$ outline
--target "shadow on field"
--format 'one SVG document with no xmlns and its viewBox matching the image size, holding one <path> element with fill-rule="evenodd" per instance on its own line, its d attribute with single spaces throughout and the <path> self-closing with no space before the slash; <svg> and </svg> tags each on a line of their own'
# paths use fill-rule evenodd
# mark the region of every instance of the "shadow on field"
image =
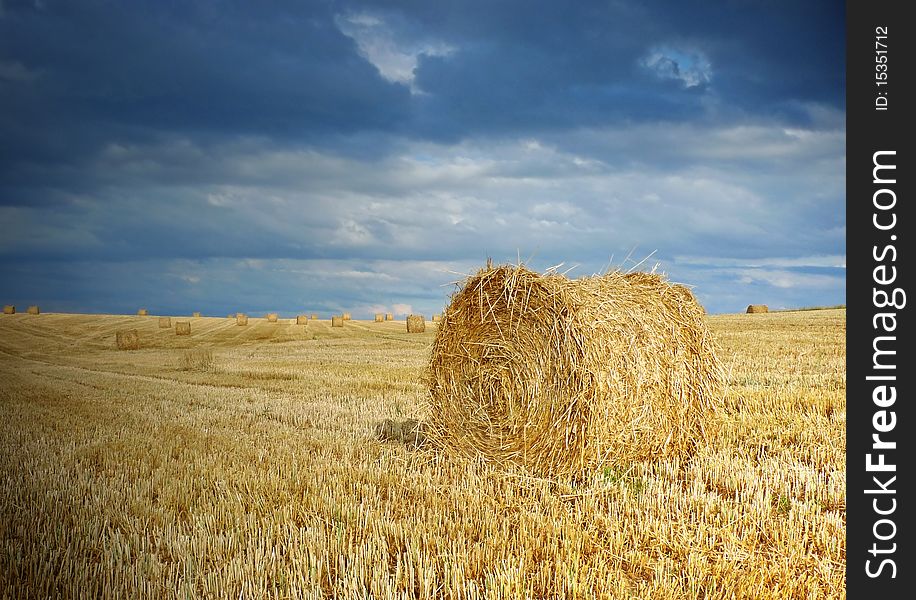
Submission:
<svg viewBox="0 0 916 600">
<path fill-rule="evenodd" d="M 427 438 L 425 431 L 425 425 L 420 421 L 413 419 L 408 419 L 400 422 L 390 419 L 386 419 L 376 424 L 374 430 L 376 439 L 385 442 L 396 442 L 405 444 L 410 449 L 415 449 L 425 445 Z"/>
</svg>

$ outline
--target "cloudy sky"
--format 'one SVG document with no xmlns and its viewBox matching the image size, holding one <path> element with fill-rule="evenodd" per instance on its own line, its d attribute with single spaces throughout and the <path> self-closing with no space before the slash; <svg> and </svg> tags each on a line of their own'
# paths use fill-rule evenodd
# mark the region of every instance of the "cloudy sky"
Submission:
<svg viewBox="0 0 916 600">
<path fill-rule="evenodd" d="M 387 1 L 195 1 L 0 0 L 0 301 L 56 311 L 132 313 L 142 305 L 159 314 L 251 312 L 350 312 L 359 319 L 380 311 L 438 313 L 460 277 L 486 263 L 524 260 L 538 271 L 562 262 L 574 277 L 616 267 L 655 267 L 693 289 L 710 312 L 739 312 L 752 302 L 787 307 L 845 303 L 845 23 L 843 2 L 782 0 L 556 2 L 547 0 Z"/>
</svg>

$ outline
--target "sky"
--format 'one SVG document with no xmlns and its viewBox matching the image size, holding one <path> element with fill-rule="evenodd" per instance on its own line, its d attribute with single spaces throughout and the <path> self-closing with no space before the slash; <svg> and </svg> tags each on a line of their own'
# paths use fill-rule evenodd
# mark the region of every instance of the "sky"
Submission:
<svg viewBox="0 0 916 600">
<path fill-rule="evenodd" d="M 843 2 L 780 0 L 554 2 L 550 1 L 192 1 L 0 0 L 0 301 L 55 312 L 183 314 L 341 313 L 364 319 L 378 312 L 434 314 L 441 311 L 461 280 L 487 263 L 521 262 L 538 271 L 557 265 L 572 278 L 617 268 L 661 271 L 672 281 L 689 285 L 710 313 L 741 312 L 751 303 L 783 308 L 845 304 L 845 7 Z"/>
</svg>

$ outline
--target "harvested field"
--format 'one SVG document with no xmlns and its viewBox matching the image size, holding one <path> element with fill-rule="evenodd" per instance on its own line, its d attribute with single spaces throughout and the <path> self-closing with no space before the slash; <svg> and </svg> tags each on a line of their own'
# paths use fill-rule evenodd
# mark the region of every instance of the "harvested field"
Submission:
<svg viewBox="0 0 916 600">
<path fill-rule="evenodd" d="M 323 320 L 304 327 L 255 319 L 245 329 L 222 317 L 194 320 L 194 336 L 176 336 L 149 318 L 45 313 L 40 320 L 19 314 L 0 318 L 0 479 L 0 596 L 12 598 L 543 598 L 845 598 L 846 538 L 846 450 L 845 310 L 705 316 L 727 375 L 721 410 L 709 418 L 709 437 L 691 456 L 596 470 L 580 480 L 534 477 L 520 467 L 497 465 L 444 452 L 419 436 L 428 420 L 424 379 L 437 327 L 409 335 L 402 321 L 375 324 L 357 320 L 340 329 Z M 115 333 L 134 328 L 144 342 L 138 350 L 117 351 Z"/>
</svg>

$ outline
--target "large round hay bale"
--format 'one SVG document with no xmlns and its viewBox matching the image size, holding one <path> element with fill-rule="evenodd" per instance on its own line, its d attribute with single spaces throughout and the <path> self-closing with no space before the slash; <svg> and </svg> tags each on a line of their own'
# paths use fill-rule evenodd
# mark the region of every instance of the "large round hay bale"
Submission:
<svg viewBox="0 0 916 600">
<path fill-rule="evenodd" d="M 170 317 L 159 317 L 158 321 L 159 327 L 160 328 L 171 328 L 171 321 Z"/>
<path fill-rule="evenodd" d="M 676 289 L 657 274 L 617 272 L 571 280 L 559 274 L 541 275 L 521 266 L 487 267 L 468 279 L 455 294 L 437 330 L 428 367 L 429 395 L 429 435 L 445 447 L 469 456 L 480 456 L 502 463 L 517 463 L 544 475 L 584 474 L 604 465 L 626 468 L 635 461 L 691 454 L 706 435 L 704 427 L 721 402 L 724 374 L 699 304 L 685 286 Z"/>
<path fill-rule="evenodd" d="M 32 305 L 27 308 L 27 314 L 34 315 L 38 315 L 40 314 L 40 310 L 38 306 L 36 305 Z"/>
<path fill-rule="evenodd" d="M 416 315 L 412 314 L 407 317 L 407 333 L 421 333 L 425 332 L 425 318 L 421 315 Z"/>
<path fill-rule="evenodd" d="M 270 313 L 266 315 L 266 317 L 268 322 L 274 322 L 274 323 L 278 322 L 278 314 L 276 313 Z"/>
<path fill-rule="evenodd" d="M 298 315 L 296 319 L 296 324 L 299 325 L 308 325 L 309 317 L 306 315 Z"/>
<path fill-rule="evenodd" d="M 182 336 L 191 334 L 191 322 L 176 322 L 175 329 L 176 331 L 176 335 Z"/>
<path fill-rule="evenodd" d="M 768 313 L 768 305 L 757 305 L 753 304 L 748 306 L 746 312 L 747 314 Z"/>
<path fill-rule="evenodd" d="M 385 318 L 386 321 L 390 321 L 394 319 L 393 313 L 386 313 Z"/>
<path fill-rule="evenodd" d="M 378 313 L 374 315 L 374 321 L 377 322 L 384 322 L 385 318 L 384 314 Z"/>
<path fill-rule="evenodd" d="M 116 332 L 116 344 L 118 349 L 123 350 L 135 350 L 140 348 L 140 339 L 138 330 L 134 329 L 128 329 L 126 330 L 120 330 Z"/>
<path fill-rule="evenodd" d="M 351 320 L 351 314 L 346 312 L 342 314 L 342 319 L 345 321 Z"/>
<path fill-rule="evenodd" d="M 144 308 L 142 308 L 137 311 L 137 315 L 142 316 L 147 316 L 148 314 L 148 310 Z"/>
<path fill-rule="evenodd" d="M 334 327 L 343 327 L 344 325 L 344 320 L 343 316 L 332 316 L 331 322 L 331 326 Z"/>
<path fill-rule="evenodd" d="M 236 321 L 237 325 L 242 326 L 247 326 L 248 324 L 248 316 L 242 313 L 237 313 L 236 316 Z"/>
<path fill-rule="evenodd" d="M 15 314 L 16 310 L 14 305 L 4 305 L 3 308 L 3 314 L 9 314 L 7 315 Z"/>
</svg>

